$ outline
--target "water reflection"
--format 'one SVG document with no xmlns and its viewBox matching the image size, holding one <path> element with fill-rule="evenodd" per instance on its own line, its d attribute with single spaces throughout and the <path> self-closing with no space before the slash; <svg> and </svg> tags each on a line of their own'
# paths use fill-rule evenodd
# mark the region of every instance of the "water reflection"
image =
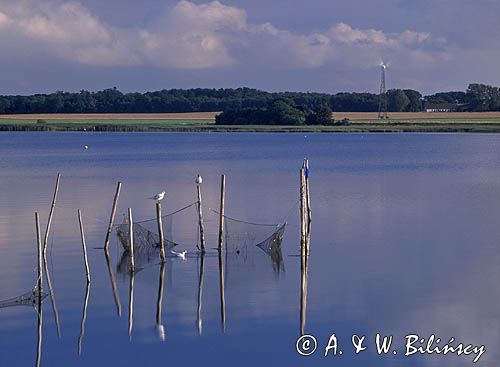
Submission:
<svg viewBox="0 0 500 367">
<path fill-rule="evenodd" d="M 61 335 L 59 315 L 55 295 L 52 284 L 51 277 L 48 265 L 47 259 L 46 252 L 44 252 L 43 260 L 46 279 L 48 287 L 49 293 L 50 298 L 55 320 L 58 338 L 59 337 L 60 339 Z"/>
<path fill-rule="evenodd" d="M 198 335 L 202 336 L 202 299 L 203 285 L 204 265 L 205 257 L 205 253 L 203 250 L 201 253 L 200 251 L 199 264 L 200 262 L 199 269 L 198 291 L 197 304 L 197 319 Z"/>
<path fill-rule="evenodd" d="M 129 275 L 129 293 L 128 314 L 128 331 L 130 341 L 132 339 L 133 323 L 134 301 L 134 282 L 135 272 L 130 270 Z"/>
<path fill-rule="evenodd" d="M 156 320 L 156 325 L 159 337 L 161 341 L 165 341 L 166 336 L 164 326 L 162 323 L 162 310 L 163 296 L 164 288 L 165 266 L 165 262 L 162 261 L 160 264 L 159 276 L 158 295 L 157 299 Z"/>
<path fill-rule="evenodd" d="M 106 249 L 105 252 L 105 258 L 107 267 L 112 289 L 114 302 L 116 306 L 117 312 L 118 317 L 121 317 L 122 310 L 119 293 L 117 283 L 116 285 L 116 280 L 111 263 L 109 253 Z"/>
<path fill-rule="evenodd" d="M 41 293 L 39 293 L 37 308 L 37 314 L 38 318 L 37 327 L 37 338 L 36 359 L 36 367 L 40 367 L 41 363 L 42 353 L 42 340 L 43 334 L 42 336 L 43 316 L 43 298 Z"/>
<path fill-rule="evenodd" d="M 87 308 L 89 300 L 90 292 L 90 282 L 87 282 L 86 285 L 85 296 L 83 305 L 81 321 L 80 326 L 80 332 L 78 340 L 78 355 L 81 355 L 83 339 L 85 334 L 85 325 L 87 317 Z"/>
</svg>

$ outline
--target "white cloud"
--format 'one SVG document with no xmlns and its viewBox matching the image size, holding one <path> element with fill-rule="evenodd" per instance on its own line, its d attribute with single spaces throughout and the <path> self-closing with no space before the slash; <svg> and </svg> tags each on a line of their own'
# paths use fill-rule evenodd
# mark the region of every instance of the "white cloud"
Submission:
<svg viewBox="0 0 500 367">
<path fill-rule="evenodd" d="M 362 68 L 373 67 L 384 54 L 399 62 L 418 65 L 431 64 L 437 60 L 446 60 L 445 40 L 410 30 L 390 34 L 374 29 L 356 29 L 345 23 L 339 23 L 323 33 L 299 34 L 278 28 L 269 23 L 252 24 L 247 21 L 246 12 L 240 8 L 225 5 L 218 1 L 198 4 L 183 0 L 178 3 L 159 19 L 154 19 L 142 29 L 113 27 L 94 15 L 80 3 L 55 0 L 46 1 L 24 0 L 14 3 L 0 0 L 0 27 L 10 29 L 19 44 L 28 41 L 36 41 L 39 48 L 52 50 L 58 56 L 73 62 L 94 65 L 153 65 L 158 67 L 199 69 L 229 67 L 241 67 L 257 65 L 261 67 L 316 68 L 330 63 L 352 65 Z"/>
</svg>

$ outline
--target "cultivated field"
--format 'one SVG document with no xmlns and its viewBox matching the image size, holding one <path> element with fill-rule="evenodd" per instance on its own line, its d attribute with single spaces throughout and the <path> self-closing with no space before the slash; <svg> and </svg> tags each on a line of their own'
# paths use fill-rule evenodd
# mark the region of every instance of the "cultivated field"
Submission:
<svg viewBox="0 0 500 367">
<path fill-rule="evenodd" d="M 452 112 L 448 113 L 444 112 L 435 112 L 431 113 L 423 112 L 388 112 L 389 120 L 398 121 L 430 122 L 436 123 L 437 121 L 441 121 L 448 123 L 458 122 L 462 123 L 466 122 L 495 123 L 500 123 L 500 112 Z M 334 112 L 333 115 L 335 120 L 340 120 L 346 118 L 354 122 L 357 121 L 372 121 L 378 119 L 378 112 Z"/>
<path fill-rule="evenodd" d="M 45 120 L 213 120 L 219 112 L 194 112 L 192 113 L 160 113 L 120 114 L 28 114 L 6 115 L 0 115 L 0 119 L 15 120 L 36 120 L 40 119 Z"/>
</svg>

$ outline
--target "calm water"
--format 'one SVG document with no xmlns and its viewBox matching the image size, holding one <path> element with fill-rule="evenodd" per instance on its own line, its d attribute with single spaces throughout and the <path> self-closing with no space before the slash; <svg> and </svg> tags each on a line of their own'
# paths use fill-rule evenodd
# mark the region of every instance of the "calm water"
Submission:
<svg viewBox="0 0 500 367">
<path fill-rule="evenodd" d="M 473 356 L 404 355 L 404 336 L 415 333 L 427 339 L 430 335 L 487 348 L 477 365 L 492 366 L 500 365 L 500 250 L 500 135 L 326 134 L 143 134 L 1 133 L 0 140 L 0 301 L 31 290 L 36 280 L 36 252 L 34 212 L 40 211 L 43 227 L 47 219 L 56 173 L 62 172 L 59 200 L 49 241 L 48 259 L 60 324 L 59 338 L 50 297 L 44 299 L 41 366 L 67 366 L 113 365 L 122 366 L 235 365 L 440 366 L 472 366 Z M 116 269 L 122 252 L 115 235 L 111 245 L 111 270 L 116 280 L 119 303 L 115 303 L 107 264 L 102 249 L 107 222 L 117 179 L 123 182 L 117 218 L 132 206 L 136 220 L 154 218 L 154 203 L 145 198 L 166 188 L 164 211 L 169 212 L 196 200 L 195 176 L 199 173 L 204 177 L 203 192 L 208 248 L 216 246 L 217 223 L 208 208 L 218 209 L 220 173 L 226 173 L 226 214 L 247 221 L 276 223 L 286 218 L 288 222 L 283 243 L 283 270 L 278 272 L 263 251 L 242 268 L 226 263 L 225 296 L 225 327 L 221 321 L 218 257 L 211 250 L 204 259 L 203 283 L 200 288 L 200 259 L 189 245 L 187 261 L 170 257 L 166 263 L 161 318 L 165 336 L 163 341 L 155 324 L 160 267 L 155 261 L 136 273 L 133 284 L 133 325 L 129 325 L 130 276 Z M 310 159 L 312 214 L 311 253 L 308 265 L 306 333 L 315 335 L 320 345 L 312 357 L 298 356 L 294 344 L 300 335 L 301 267 L 299 248 L 298 170 L 305 156 Z M 36 364 L 38 312 L 30 306 L 0 308 L 0 366 L 28 366 Z M 92 278 L 82 336 L 81 328 L 87 291 L 76 210 L 83 212 Z M 373 341 L 376 333 L 395 336 L 393 349 L 399 354 L 377 355 Z M 343 355 L 323 357 L 324 348 L 331 333 L 337 334 Z M 355 356 L 351 342 L 352 334 L 366 335 L 367 350 Z"/>
</svg>

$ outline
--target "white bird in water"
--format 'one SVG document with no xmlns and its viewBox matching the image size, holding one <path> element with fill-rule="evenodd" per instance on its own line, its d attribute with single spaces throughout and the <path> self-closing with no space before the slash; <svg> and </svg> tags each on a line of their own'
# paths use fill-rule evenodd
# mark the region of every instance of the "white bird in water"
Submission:
<svg viewBox="0 0 500 367">
<path fill-rule="evenodd" d="M 180 258 L 185 261 L 186 259 L 186 255 L 187 251 L 179 252 L 178 252 L 171 250 L 170 252 Z"/>
<path fill-rule="evenodd" d="M 87 150 L 88 150 L 89 146 L 88 148 L 88 145 L 84 145 L 84 149 Z"/>
<path fill-rule="evenodd" d="M 155 195 L 149 198 L 149 199 L 156 200 L 154 201 L 160 202 L 164 197 L 166 192 L 165 191 L 161 191 L 163 192 L 158 193 Z"/>
<path fill-rule="evenodd" d="M 201 185 L 203 181 L 201 176 L 198 174 L 196 179 L 195 182 L 197 185 Z"/>
</svg>

